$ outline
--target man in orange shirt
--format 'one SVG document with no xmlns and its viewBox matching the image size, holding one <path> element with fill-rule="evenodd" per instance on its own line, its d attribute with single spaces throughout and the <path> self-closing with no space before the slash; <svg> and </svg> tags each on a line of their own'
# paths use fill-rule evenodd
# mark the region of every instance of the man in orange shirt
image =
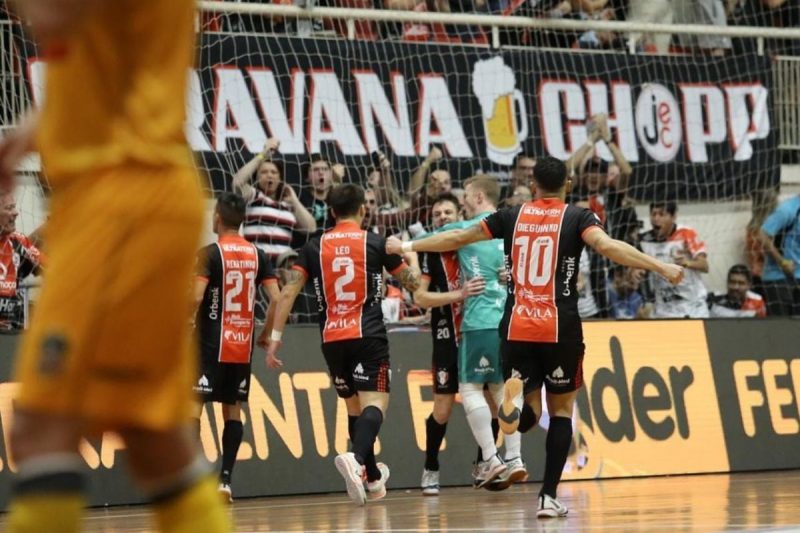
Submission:
<svg viewBox="0 0 800 533">
<path fill-rule="evenodd" d="M 722 295 L 710 295 L 709 302 L 710 316 L 715 318 L 738 317 L 755 317 L 762 318 L 766 316 L 766 306 L 763 298 L 758 294 L 752 291 L 752 275 L 746 265 L 738 264 L 731 267 L 728 273 L 727 280 L 728 292 Z"/>
</svg>

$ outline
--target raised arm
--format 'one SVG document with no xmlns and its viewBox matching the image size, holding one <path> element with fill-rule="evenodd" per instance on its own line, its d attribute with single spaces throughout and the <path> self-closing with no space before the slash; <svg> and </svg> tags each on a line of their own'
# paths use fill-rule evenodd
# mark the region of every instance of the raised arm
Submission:
<svg viewBox="0 0 800 533">
<path fill-rule="evenodd" d="M 430 169 L 433 164 L 442 158 L 443 154 L 439 148 L 433 147 L 420 166 L 413 174 L 409 183 L 408 192 L 408 196 L 411 197 L 422 189 L 430 172 Z"/>
<path fill-rule="evenodd" d="M 242 167 L 236 173 L 233 177 L 233 189 L 246 199 L 251 199 L 255 190 L 251 183 L 252 176 L 258 169 L 262 162 L 270 158 L 275 151 L 279 148 L 280 141 L 275 138 L 269 138 L 265 144 L 264 148 Z"/>
<path fill-rule="evenodd" d="M 655 272 L 663 277 L 673 284 L 677 284 L 683 279 L 684 269 L 679 265 L 665 263 L 643 253 L 625 242 L 611 238 L 601 229 L 587 230 L 583 237 L 584 242 L 598 253 L 619 264 Z"/>
<path fill-rule="evenodd" d="M 266 363 L 269 368 L 277 368 L 283 365 L 283 362 L 276 357 L 279 350 L 282 344 L 282 335 L 295 301 L 297 297 L 302 290 L 307 279 L 307 275 L 302 271 L 295 268 L 289 272 L 289 279 L 277 298 L 277 304 L 274 312 L 274 316 L 266 358 Z"/>
<path fill-rule="evenodd" d="M 419 240 L 413 241 L 403 242 L 395 237 L 389 237 L 386 241 L 386 252 L 398 254 L 408 251 L 421 251 L 438 252 L 453 251 L 472 243 L 490 239 L 491 237 L 484 232 L 480 223 L 464 229 L 454 229 L 435 234 Z"/>
</svg>

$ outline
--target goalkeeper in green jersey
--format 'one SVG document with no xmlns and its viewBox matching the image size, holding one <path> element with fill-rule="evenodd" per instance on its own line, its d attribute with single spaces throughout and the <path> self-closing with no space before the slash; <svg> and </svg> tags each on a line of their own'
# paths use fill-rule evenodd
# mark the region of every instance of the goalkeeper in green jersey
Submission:
<svg viewBox="0 0 800 533">
<path fill-rule="evenodd" d="M 502 239 L 496 239 L 469 244 L 457 251 L 463 283 L 478 277 L 485 280 L 485 291 L 465 299 L 459 347 L 459 389 L 469 426 L 482 452 L 475 475 L 476 486 L 490 488 L 499 484 L 507 486 L 528 476 L 521 458 L 521 435 L 517 432 L 505 437 L 505 462 L 499 455 L 495 445 L 495 436 L 492 430 L 492 413 L 482 391 L 487 384 L 496 406 L 500 405 L 503 399 L 503 379 L 498 328 L 504 309 L 507 291 L 505 284 L 500 281 L 498 273 L 504 269 L 505 263 Z M 465 181 L 464 207 L 466 220 L 446 225 L 440 231 L 465 228 L 475 225 L 495 211 L 499 200 L 500 188 L 496 180 L 488 176 L 479 175 Z"/>
</svg>

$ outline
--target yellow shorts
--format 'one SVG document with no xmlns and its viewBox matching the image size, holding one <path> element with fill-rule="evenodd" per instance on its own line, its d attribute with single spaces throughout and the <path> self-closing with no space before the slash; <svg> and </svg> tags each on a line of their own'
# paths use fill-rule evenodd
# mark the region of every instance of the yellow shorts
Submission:
<svg viewBox="0 0 800 533">
<path fill-rule="evenodd" d="M 192 392 L 197 356 L 190 329 L 192 272 L 203 219 L 203 202 L 196 173 L 190 168 L 161 169 L 134 167 L 103 172 L 68 184 L 53 194 L 45 236 L 46 263 L 42 291 L 35 308 L 30 330 L 25 334 L 16 363 L 16 379 L 21 382 L 16 407 L 28 411 L 77 417 L 94 430 L 110 430 L 131 427 L 161 431 L 186 420 L 192 412 Z"/>
</svg>

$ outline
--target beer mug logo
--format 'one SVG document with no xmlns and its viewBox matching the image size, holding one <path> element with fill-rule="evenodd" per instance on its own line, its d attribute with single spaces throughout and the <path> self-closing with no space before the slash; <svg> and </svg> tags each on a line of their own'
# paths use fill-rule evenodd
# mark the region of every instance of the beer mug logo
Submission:
<svg viewBox="0 0 800 533">
<path fill-rule="evenodd" d="M 522 151 L 521 142 L 528 136 L 528 129 L 525 104 L 522 93 L 517 89 L 513 70 L 503 62 L 502 56 L 486 60 L 477 61 L 474 66 L 472 81 L 473 91 L 480 103 L 488 158 L 493 162 L 504 165 L 512 165 L 515 155 Z M 517 116 L 515 102 L 519 107 L 519 116 Z"/>
</svg>

